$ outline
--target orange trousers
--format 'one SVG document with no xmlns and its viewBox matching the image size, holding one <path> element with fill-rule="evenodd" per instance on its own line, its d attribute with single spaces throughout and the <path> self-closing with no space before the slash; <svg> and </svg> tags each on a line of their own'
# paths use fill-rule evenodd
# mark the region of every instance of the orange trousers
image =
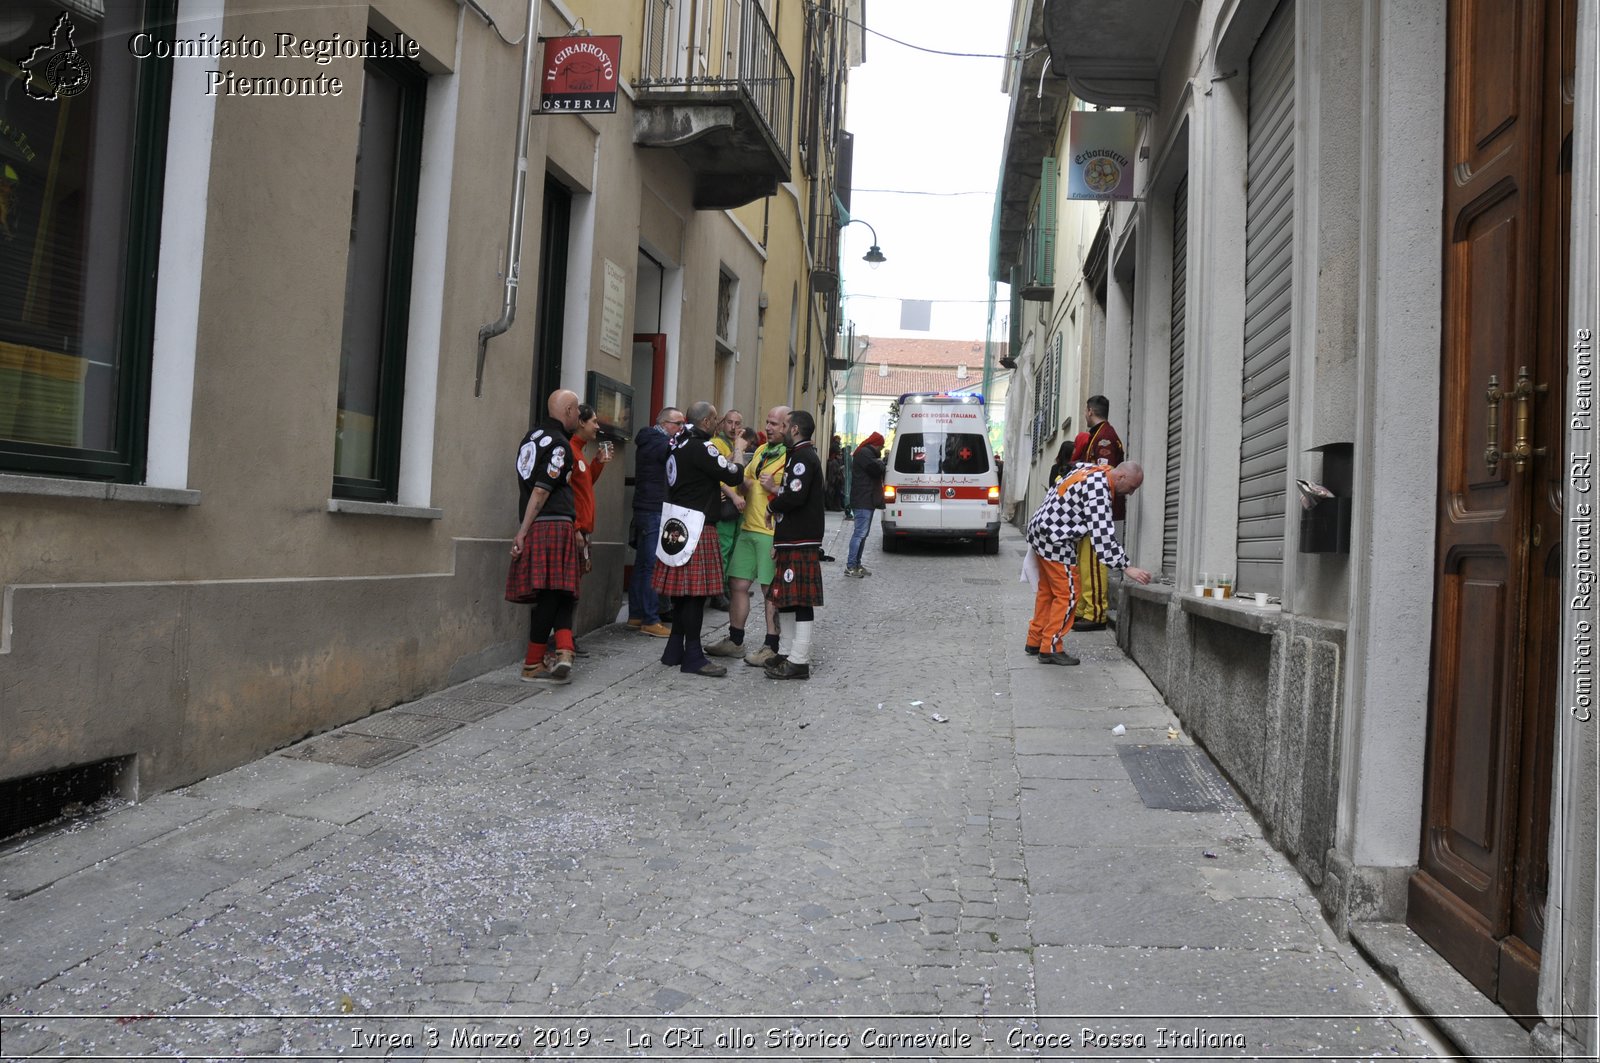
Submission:
<svg viewBox="0 0 1600 1063">
<path fill-rule="evenodd" d="M 1028 631 L 1027 644 L 1038 647 L 1041 653 L 1060 652 L 1067 634 L 1071 631 L 1074 621 L 1074 607 L 1077 594 L 1077 566 L 1040 557 L 1038 561 L 1039 579 L 1033 616 Z"/>
</svg>

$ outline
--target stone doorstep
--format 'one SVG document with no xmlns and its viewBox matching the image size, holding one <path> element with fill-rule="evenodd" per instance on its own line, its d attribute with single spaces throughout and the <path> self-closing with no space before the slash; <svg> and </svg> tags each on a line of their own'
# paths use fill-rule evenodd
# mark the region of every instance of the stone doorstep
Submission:
<svg viewBox="0 0 1600 1063">
<path fill-rule="evenodd" d="M 1350 937 L 1362 952 L 1416 1007 L 1418 1015 L 1426 1017 L 1451 1044 L 1473 1059 L 1485 1061 L 1525 1059 L 1535 1052 L 1529 1032 L 1482 994 L 1409 928 L 1400 923 L 1354 922 L 1349 926 Z"/>
</svg>

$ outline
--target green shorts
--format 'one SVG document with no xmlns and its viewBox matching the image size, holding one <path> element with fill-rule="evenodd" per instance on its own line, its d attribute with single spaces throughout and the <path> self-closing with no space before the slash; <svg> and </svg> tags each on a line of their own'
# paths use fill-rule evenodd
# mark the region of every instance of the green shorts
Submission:
<svg viewBox="0 0 1600 1063">
<path fill-rule="evenodd" d="M 770 585 L 775 577 L 775 565 L 772 556 L 773 535 L 742 529 L 736 539 L 727 569 L 729 579 L 749 580 L 764 587 Z"/>
<path fill-rule="evenodd" d="M 718 522 L 717 527 L 724 570 L 726 570 L 735 543 L 739 528 L 739 519 Z"/>
</svg>

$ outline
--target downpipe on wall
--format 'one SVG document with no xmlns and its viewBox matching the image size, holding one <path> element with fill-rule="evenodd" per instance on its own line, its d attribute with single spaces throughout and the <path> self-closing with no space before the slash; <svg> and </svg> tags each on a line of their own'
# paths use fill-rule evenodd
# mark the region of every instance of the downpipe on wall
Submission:
<svg viewBox="0 0 1600 1063">
<path fill-rule="evenodd" d="M 537 31 L 539 0 L 529 0 L 525 32 L 523 39 L 524 61 L 519 97 L 516 169 L 510 213 L 507 256 L 502 316 L 496 321 L 479 329 L 474 395 L 481 398 L 488 343 L 491 339 L 506 332 L 515 320 L 517 295 L 520 276 L 520 262 L 528 163 L 528 142 L 531 120 L 531 98 L 534 52 L 538 42 Z"/>
</svg>

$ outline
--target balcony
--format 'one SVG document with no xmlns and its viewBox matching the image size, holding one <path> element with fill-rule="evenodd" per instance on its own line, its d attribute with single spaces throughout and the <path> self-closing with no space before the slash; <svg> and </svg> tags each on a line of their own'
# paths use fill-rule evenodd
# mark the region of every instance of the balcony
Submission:
<svg viewBox="0 0 1600 1063">
<path fill-rule="evenodd" d="M 756 0 L 718 0 L 701 9 L 707 17 L 699 27 L 688 24 L 689 6 L 664 0 L 645 0 L 644 52 L 640 78 L 635 83 L 635 145 L 673 150 L 694 175 L 694 207 L 707 210 L 733 208 L 776 193 L 780 183 L 790 178 L 789 146 L 793 131 L 794 75 L 780 50 L 775 32 Z"/>
</svg>

